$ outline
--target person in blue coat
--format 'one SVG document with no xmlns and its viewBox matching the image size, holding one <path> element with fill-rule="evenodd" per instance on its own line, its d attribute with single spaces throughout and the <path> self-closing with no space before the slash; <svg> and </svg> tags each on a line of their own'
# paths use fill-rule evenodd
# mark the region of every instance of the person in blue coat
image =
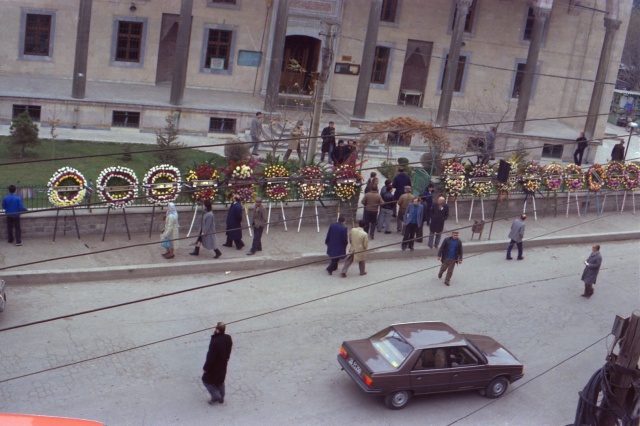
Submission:
<svg viewBox="0 0 640 426">
<path fill-rule="evenodd" d="M 332 259 L 329 265 L 326 269 L 330 276 L 336 269 L 337 271 L 339 261 L 345 257 L 348 243 L 348 228 L 344 225 L 346 218 L 342 215 L 340 215 L 337 222 L 330 225 L 325 241 L 327 248 L 327 255 Z"/>
<path fill-rule="evenodd" d="M 242 223 L 243 209 L 238 195 L 234 193 L 233 200 L 234 200 L 229 209 L 226 221 L 226 233 L 227 239 L 224 245 L 226 247 L 232 247 L 234 242 L 235 242 L 237 250 L 241 250 L 245 245 L 242 240 Z"/>
<path fill-rule="evenodd" d="M 2 208 L 5 212 L 7 221 L 7 229 L 8 241 L 11 245 L 14 241 L 14 229 L 15 231 L 15 246 L 22 246 L 21 234 L 20 213 L 27 210 L 24 206 L 21 198 L 16 193 L 16 185 L 9 185 L 9 194 L 5 196 L 2 202 Z"/>
</svg>

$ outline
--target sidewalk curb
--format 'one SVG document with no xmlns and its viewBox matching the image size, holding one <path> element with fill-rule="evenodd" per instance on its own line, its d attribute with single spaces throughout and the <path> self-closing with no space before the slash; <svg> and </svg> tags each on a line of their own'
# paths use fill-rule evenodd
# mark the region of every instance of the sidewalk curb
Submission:
<svg viewBox="0 0 640 426">
<path fill-rule="evenodd" d="M 20 271 L 3 273 L 3 279 L 11 285 L 48 284 L 67 284 L 78 282 L 103 281 L 174 276 L 187 276 L 191 274 L 223 273 L 230 272 L 288 268 L 307 265 L 317 262 L 319 268 L 327 258 L 326 253 L 308 253 L 293 257 L 275 257 L 257 255 L 247 259 L 216 260 L 212 259 L 187 262 L 172 262 L 160 264 L 150 264 L 129 266 L 101 267 L 86 269 Z M 586 234 L 575 236 L 562 236 L 542 237 L 524 241 L 526 248 L 542 247 L 556 245 L 566 245 L 603 243 L 615 241 L 640 240 L 640 231 Z M 415 251 L 402 251 L 397 247 L 385 247 L 368 253 L 368 260 L 386 260 L 412 257 L 423 258 L 425 254 L 435 257 L 438 251 L 429 249 L 425 243 L 417 243 Z M 506 250 L 508 241 L 504 240 L 494 241 L 474 241 L 464 242 L 464 254 Z M 212 276 L 212 281 L 220 278 Z"/>
</svg>

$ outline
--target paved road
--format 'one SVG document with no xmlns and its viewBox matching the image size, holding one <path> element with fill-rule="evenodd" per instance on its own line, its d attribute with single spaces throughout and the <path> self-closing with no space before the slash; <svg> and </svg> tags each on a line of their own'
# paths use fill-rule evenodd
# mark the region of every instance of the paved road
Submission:
<svg viewBox="0 0 640 426">
<path fill-rule="evenodd" d="M 579 278 L 589 246 L 558 246 L 527 249 L 525 262 L 506 262 L 502 252 L 469 255 L 454 275 L 450 288 L 436 278 L 435 258 L 371 262 L 368 276 L 328 277 L 322 267 L 304 267 L 134 305 L 0 333 L 0 410 L 100 419 L 110 425 L 311 424 L 548 425 L 569 424 L 573 419 L 578 393 L 593 372 L 603 364 L 610 339 L 605 339 L 616 314 L 628 316 L 638 305 L 638 241 L 603 244 L 604 264 L 594 297 L 589 300 L 579 297 L 582 287 Z M 526 364 L 526 376 L 510 388 L 509 393 L 499 400 L 489 400 L 473 392 L 415 398 L 407 408 L 396 412 L 385 409 L 381 399 L 364 395 L 339 368 L 335 358 L 342 340 L 367 336 L 392 322 L 440 319 L 465 332 L 491 335 L 512 350 Z M 242 276 L 245 272 L 217 272 L 204 276 L 162 277 L 152 280 L 80 283 L 63 286 L 20 286 L 12 290 L 9 309 L 0 315 L 1 328 Z M 210 333 L 206 328 L 220 320 L 227 321 L 235 342 L 227 382 L 228 396 L 224 406 L 210 407 L 199 379 Z M 181 335 L 185 336 L 130 351 L 126 349 Z M 53 368 L 76 362 L 80 363 L 64 368 Z M 88 362 L 80 361 L 105 356 Z"/>
</svg>

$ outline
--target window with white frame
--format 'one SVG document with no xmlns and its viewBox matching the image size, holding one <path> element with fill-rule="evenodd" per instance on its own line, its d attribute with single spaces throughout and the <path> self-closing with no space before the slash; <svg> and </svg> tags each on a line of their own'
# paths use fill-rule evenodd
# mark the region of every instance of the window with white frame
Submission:
<svg viewBox="0 0 640 426">
<path fill-rule="evenodd" d="M 398 9 L 398 0 L 383 0 L 381 9 L 380 22 L 396 22 L 397 13 Z"/>
<path fill-rule="evenodd" d="M 475 22 L 477 21 L 478 7 L 478 0 L 473 0 L 465 19 L 464 29 L 464 33 L 471 34 L 475 31 Z M 458 11 L 457 5 L 454 3 L 454 9 L 450 24 L 449 31 L 453 31 L 453 28 Z"/>
<path fill-rule="evenodd" d="M 521 35 L 521 41 L 527 42 L 531 40 L 534 22 L 536 18 L 533 7 L 528 7 L 524 25 L 524 29 Z M 542 43 L 544 44 L 548 30 L 549 25 L 550 17 L 546 19 L 545 24 L 543 31 L 542 38 Z"/>
<path fill-rule="evenodd" d="M 520 59 L 516 60 L 515 68 L 512 79 L 511 88 L 511 99 L 517 99 L 519 98 L 526 65 L 526 60 Z M 536 67 L 532 88 L 530 103 L 534 100 L 535 90 L 537 85 L 539 66 L 539 62 Z"/>
<path fill-rule="evenodd" d="M 371 83 L 384 85 L 386 83 L 391 49 L 389 47 L 381 46 L 376 46 L 374 61 L 371 79 Z"/>
</svg>

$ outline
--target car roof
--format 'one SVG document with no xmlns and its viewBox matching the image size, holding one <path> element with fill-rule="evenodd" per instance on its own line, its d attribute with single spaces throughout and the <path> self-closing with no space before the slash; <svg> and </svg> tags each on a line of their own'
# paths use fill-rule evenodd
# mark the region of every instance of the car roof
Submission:
<svg viewBox="0 0 640 426">
<path fill-rule="evenodd" d="M 58 417 L 42 416 L 36 415 L 0 413 L 0 424 L 16 426 L 103 426 L 103 423 L 95 421 Z"/>
<path fill-rule="evenodd" d="M 467 344 L 465 339 L 454 329 L 445 323 L 436 321 L 429 321 L 425 322 L 419 322 L 395 324 L 391 326 L 408 342 L 415 348 L 425 348 L 435 346 L 439 347 L 448 346 L 458 346 Z"/>
</svg>

